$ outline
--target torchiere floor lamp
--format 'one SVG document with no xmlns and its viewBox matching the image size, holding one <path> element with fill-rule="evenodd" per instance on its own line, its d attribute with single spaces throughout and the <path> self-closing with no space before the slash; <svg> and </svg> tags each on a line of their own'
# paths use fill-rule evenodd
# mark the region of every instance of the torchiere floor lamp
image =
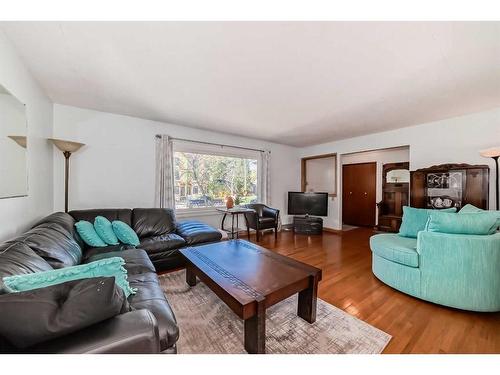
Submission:
<svg viewBox="0 0 500 375">
<path fill-rule="evenodd" d="M 68 199 L 69 165 L 69 159 L 71 154 L 79 150 L 85 144 L 76 142 L 50 138 L 49 139 L 58 149 L 62 151 L 65 158 L 65 212 L 68 212 Z"/>
<path fill-rule="evenodd" d="M 496 210 L 499 210 L 499 204 L 500 206 L 499 197 L 499 163 L 500 151 L 500 147 L 494 147 L 496 148 L 492 148 L 484 150 L 480 152 L 481 156 L 493 158 L 495 160 L 496 168 Z"/>
</svg>

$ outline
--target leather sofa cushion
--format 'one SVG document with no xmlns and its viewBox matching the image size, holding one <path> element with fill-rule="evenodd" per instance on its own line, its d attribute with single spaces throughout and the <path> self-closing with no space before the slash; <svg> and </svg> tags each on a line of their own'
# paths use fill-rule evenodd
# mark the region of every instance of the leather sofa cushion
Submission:
<svg viewBox="0 0 500 375">
<path fill-rule="evenodd" d="M 73 281 L 38 289 L 16 293 L 0 295 L 0 335 L 7 339 L 16 348 L 23 349 L 42 342 L 66 335 L 130 310 L 128 303 L 122 290 L 116 285 L 113 277 L 100 277 Z"/>
<path fill-rule="evenodd" d="M 113 252 L 117 252 L 130 249 L 135 249 L 135 247 L 131 245 L 124 244 L 121 244 L 117 245 L 111 245 L 106 247 L 102 247 L 90 248 L 83 250 L 83 263 L 86 263 L 89 258 L 95 256 L 93 255 L 102 254 Z"/>
<path fill-rule="evenodd" d="M 153 254 L 179 248 L 185 245 L 186 241 L 178 235 L 174 233 L 165 234 L 164 235 L 142 238 L 140 243 L 138 247 L 145 250 L 149 254 Z"/>
<path fill-rule="evenodd" d="M 54 268 L 63 268 L 68 266 L 72 266 L 80 264 L 82 259 L 82 251 L 79 244 L 75 240 L 71 233 L 67 231 L 64 227 L 54 222 L 45 222 L 35 227 L 29 231 L 11 241 L 12 242 L 22 242 L 28 246 L 38 255 L 44 259 Z"/>
<path fill-rule="evenodd" d="M 259 229 L 264 229 L 275 228 L 276 224 L 277 224 L 274 218 L 264 217 L 262 217 L 257 220 L 259 220 L 259 224 L 258 225 Z"/>
<path fill-rule="evenodd" d="M 104 253 L 99 253 L 85 259 L 85 263 L 88 263 L 103 259 L 115 257 L 120 257 L 124 259 L 125 263 L 124 267 L 127 271 L 128 276 L 142 273 L 147 272 L 155 272 L 155 268 L 152 263 L 147 254 L 144 250 L 138 249 L 129 249 L 127 250 L 106 252 Z"/>
<path fill-rule="evenodd" d="M 128 278 L 131 286 L 137 289 L 137 293 L 129 298 L 130 305 L 135 309 L 146 309 L 151 311 L 157 320 L 159 329 L 161 350 L 165 350 L 175 344 L 179 336 L 179 329 L 175 317 L 159 283 L 156 273 L 155 272 L 132 275 Z"/>
<path fill-rule="evenodd" d="M 102 216 L 106 218 L 110 221 L 119 220 L 124 222 L 130 226 L 132 221 L 132 209 L 91 209 L 87 210 L 73 210 L 68 213 L 77 221 L 83 220 L 86 221 L 94 222 L 96 216 Z"/>
<path fill-rule="evenodd" d="M 185 240 L 187 245 L 192 245 L 200 243 L 204 243 L 220 241 L 222 234 L 216 229 L 202 222 L 198 221 L 190 220 L 178 222 L 177 229 L 177 233 Z"/>
<path fill-rule="evenodd" d="M 159 253 L 151 254 L 149 256 L 153 263 L 158 273 L 159 272 L 167 270 L 172 270 L 184 267 L 186 265 L 186 261 L 184 257 L 180 252 L 180 249 L 171 250 Z"/>
<path fill-rule="evenodd" d="M 132 226 L 134 230 L 140 238 L 147 237 L 152 237 L 174 232 L 176 228 L 176 224 L 175 215 L 172 209 L 160 208 L 134 208 L 132 214 Z"/>
<path fill-rule="evenodd" d="M 73 217 L 67 213 L 61 212 L 56 212 L 42 219 L 38 222 L 31 228 L 34 228 L 45 223 L 54 223 L 58 224 L 65 229 L 65 230 L 73 235 L 77 232 L 74 226 L 75 222 Z"/>
<path fill-rule="evenodd" d="M 419 257 L 416 250 L 417 244 L 417 240 L 413 238 L 404 237 L 397 234 L 378 234 L 370 237 L 370 246 L 373 253 L 390 261 L 416 268 L 419 266 Z"/>
<path fill-rule="evenodd" d="M 49 263 L 39 256 L 28 246 L 19 242 L 9 242 L 0 245 L 0 294 L 5 291 L 3 281 L 2 282 L 3 277 L 24 274 L 47 271 L 53 269 Z"/>
<path fill-rule="evenodd" d="M 259 217 L 259 224 L 270 224 L 274 225 L 275 224 L 275 220 L 274 218 L 266 217 Z"/>
<path fill-rule="evenodd" d="M 136 310 L 119 315 L 87 328 L 63 337 L 36 345 L 29 348 L 28 353 L 45 354 L 135 354 L 152 354 L 161 353 L 159 339 L 157 321 L 153 314 L 147 310 Z M 175 346 L 171 349 L 175 350 Z"/>
<path fill-rule="evenodd" d="M 158 261 L 166 261 L 175 260 L 172 258 L 182 257 L 180 258 L 186 259 L 179 253 L 179 248 L 174 248 L 176 249 L 163 250 L 165 251 L 157 252 L 152 254 L 148 254 L 149 258 L 151 259 L 154 264 Z"/>
</svg>

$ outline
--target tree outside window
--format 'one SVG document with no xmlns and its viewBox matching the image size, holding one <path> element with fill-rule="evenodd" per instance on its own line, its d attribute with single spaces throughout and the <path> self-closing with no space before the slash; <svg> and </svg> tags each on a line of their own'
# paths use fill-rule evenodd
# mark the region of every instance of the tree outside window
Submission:
<svg viewBox="0 0 500 375">
<path fill-rule="evenodd" d="M 174 188 L 176 209 L 224 206 L 226 196 L 232 196 L 241 204 L 257 201 L 257 189 L 258 163 L 256 159 L 184 152 L 175 152 L 174 163 Z"/>
</svg>

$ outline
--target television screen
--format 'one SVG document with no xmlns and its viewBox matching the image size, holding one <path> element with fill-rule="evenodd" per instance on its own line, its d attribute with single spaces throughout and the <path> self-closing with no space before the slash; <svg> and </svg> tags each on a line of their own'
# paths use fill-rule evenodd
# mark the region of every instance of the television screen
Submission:
<svg viewBox="0 0 500 375">
<path fill-rule="evenodd" d="M 293 215 L 301 215 L 324 216 L 328 216 L 328 193 L 305 192 L 288 192 L 288 214 Z"/>
</svg>

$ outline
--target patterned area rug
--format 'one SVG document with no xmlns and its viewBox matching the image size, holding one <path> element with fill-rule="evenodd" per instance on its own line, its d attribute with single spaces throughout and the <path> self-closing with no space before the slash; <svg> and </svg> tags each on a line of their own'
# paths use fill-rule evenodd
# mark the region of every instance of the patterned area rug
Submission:
<svg viewBox="0 0 500 375">
<path fill-rule="evenodd" d="M 359 354 L 381 353 L 392 337 L 376 328 L 319 299 L 317 309 L 317 321 L 311 325 L 296 315 L 297 303 L 297 294 L 269 308 L 266 313 L 266 352 L 272 354 L 334 354 L 338 353 Z M 243 344 L 243 321 L 226 306 L 207 286 L 200 282 L 192 289 L 185 283 L 185 271 L 181 270 L 160 276 L 163 289 L 175 313 L 180 329 L 180 338 L 177 344 L 179 353 L 246 353 Z"/>
</svg>

